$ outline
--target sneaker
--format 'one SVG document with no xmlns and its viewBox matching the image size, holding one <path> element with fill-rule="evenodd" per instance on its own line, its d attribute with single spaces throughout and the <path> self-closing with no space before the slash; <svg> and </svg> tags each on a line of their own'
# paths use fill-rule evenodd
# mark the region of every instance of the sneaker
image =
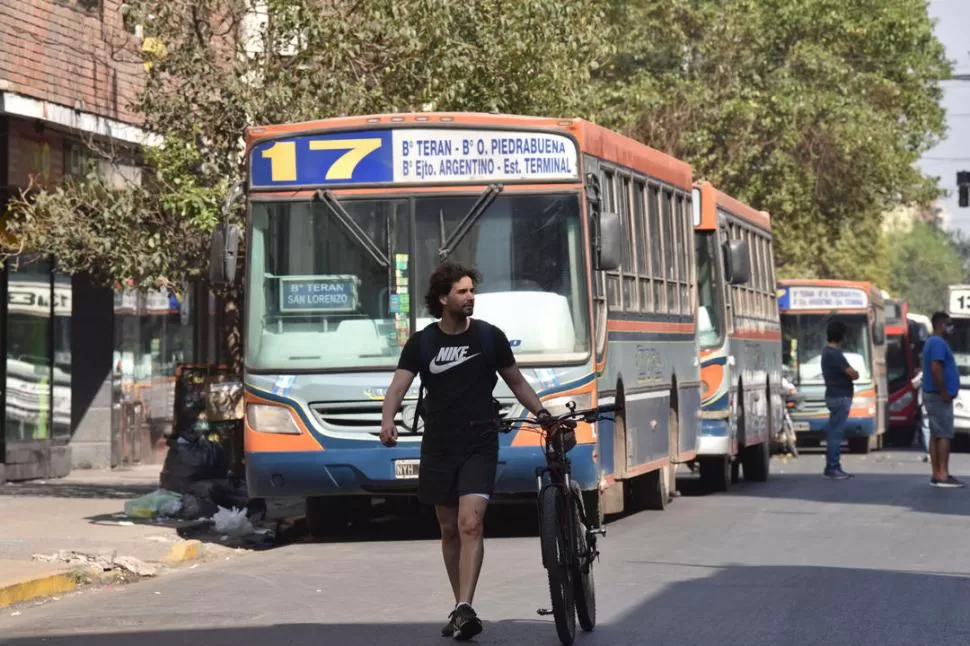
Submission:
<svg viewBox="0 0 970 646">
<path fill-rule="evenodd" d="M 442 637 L 453 637 L 455 630 L 455 625 L 454 621 L 457 612 L 453 611 L 449 615 L 447 624 L 442 627 L 441 632 Z"/>
<path fill-rule="evenodd" d="M 462 604 L 455 609 L 453 613 L 454 616 L 452 620 L 454 627 L 453 636 L 455 640 L 462 641 L 466 641 L 481 633 L 483 628 L 482 623 L 475 612 L 472 607 L 466 604 Z"/>
<path fill-rule="evenodd" d="M 961 488 L 966 486 L 965 484 L 952 476 L 948 476 L 948 478 L 944 480 L 940 480 L 933 477 L 930 482 L 931 486 L 942 488 Z"/>
<path fill-rule="evenodd" d="M 845 472 L 840 468 L 838 469 L 830 470 L 826 470 L 823 474 L 825 478 L 836 480 L 841 480 L 853 478 L 854 476 Z"/>
</svg>

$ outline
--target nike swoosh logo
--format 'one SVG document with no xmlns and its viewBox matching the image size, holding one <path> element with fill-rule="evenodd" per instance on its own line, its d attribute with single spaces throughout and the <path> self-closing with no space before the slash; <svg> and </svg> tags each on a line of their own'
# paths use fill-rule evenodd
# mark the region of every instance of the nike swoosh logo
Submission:
<svg viewBox="0 0 970 646">
<path fill-rule="evenodd" d="M 429 371 L 433 374 L 440 374 L 469 360 L 480 355 L 482 353 L 477 353 L 448 363 L 442 364 L 437 363 L 437 357 L 433 359 L 429 366 Z"/>
</svg>

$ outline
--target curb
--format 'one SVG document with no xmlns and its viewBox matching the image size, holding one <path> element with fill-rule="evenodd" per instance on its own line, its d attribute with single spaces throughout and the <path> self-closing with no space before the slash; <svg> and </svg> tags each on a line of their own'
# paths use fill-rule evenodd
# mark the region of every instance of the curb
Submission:
<svg viewBox="0 0 970 646">
<path fill-rule="evenodd" d="M 77 586 L 77 581 L 75 576 L 68 572 L 64 572 L 21 581 L 0 588 L 0 608 L 4 608 L 14 604 L 34 599 L 73 591 Z"/>
<path fill-rule="evenodd" d="M 0 609 L 19 603 L 35 599 L 74 591 L 78 586 L 78 578 L 74 572 L 61 572 L 23 580 L 0 587 Z M 173 566 L 201 559 L 204 554 L 204 548 L 200 540 L 191 540 L 173 545 L 169 552 L 163 560 L 164 565 Z"/>
</svg>

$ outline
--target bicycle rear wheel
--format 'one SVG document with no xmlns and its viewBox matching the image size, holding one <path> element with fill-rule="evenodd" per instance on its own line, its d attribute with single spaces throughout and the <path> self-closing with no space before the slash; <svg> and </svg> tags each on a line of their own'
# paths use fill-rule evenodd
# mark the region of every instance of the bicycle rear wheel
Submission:
<svg viewBox="0 0 970 646">
<path fill-rule="evenodd" d="M 590 546 L 587 532 L 588 528 L 582 521 L 584 514 L 580 514 L 581 494 L 578 486 L 573 481 L 572 511 L 574 515 L 575 541 L 574 539 L 575 551 L 572 569 L 572 576 L 576 610 L 581 628 L 586 632 L 590 632 L 594 629 L 596 620 L 596 611 L 595 588 L 593 572 L 593 561 L 590 555 Z"/>
<path fill-rule="evenodd" d="M 543 489 L 540 495 L 540 541 L 542 552 L 543 564 L 547 570 L 552 607 L 557 633 L 562 644 L 567 645 L 572 644 L 575 638 L 576 613 L 573 582 L 569 565 L 569 557 L 572 541 L 568 538 L 565 512 L 565 499 L 561 488 L 551 486 Z"/>
</svg>

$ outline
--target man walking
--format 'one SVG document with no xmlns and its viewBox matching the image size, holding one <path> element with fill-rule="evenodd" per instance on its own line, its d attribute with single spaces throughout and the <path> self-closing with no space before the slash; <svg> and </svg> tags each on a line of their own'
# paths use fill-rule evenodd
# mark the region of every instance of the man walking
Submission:
<svg viewBox="0 0 970 646">
<path fill-rule="evenodd" d="M 945 338 L 952 334 L 953 328 L 949 316 L 943 312 L 936 312 L 932 317 L 933 335 L 928 339 L 924 348 L 923 361 L 923 386 L 924 404 L 929 423 L 930 436 L 929 445 L 932 470 L 931 486 L 947 488 L 957 488 L 966 485 L 949 474 L 950 443 L 954 435 L 954 421 L 953 400 L 959 392 L 960 379 L 954 356 Z"/>
<path fill-rule="evenodd" d="M 826 431 L 826 463 L 824 474 L 826 478 L 841 480 L 853 477 L 842 469 L 840 458 L 844 430 L 850 411 L 854 394 L 853 382 L 859 378 L 859 373 L 850 366 L 841 349 L 847 327 L 840 321 L 830 321 L 827 327 L 827 345 L 823 350 L 821 361 L 823 376 L 826 386 L 825 397 L 830 416 Z"/>
<path fill-rule="evenodd" d="M 471 605 L 482 565 L 484 552 L 483 521 L 494 484 L 498 455 L 498 437 L 492 424 L 499 414 L 492 396 L 499 372 L 519 402 L 540 420 L 550 416 L 517 367 L 507 336 L 498 328 L 473 318 L 475 288 L 480 281 L 477 270 L 451 262 L 440 265 L 431 276 L 425 303 L 429 312 L 439 320 L 411 336 L 402 351 L 398 366 L 384 399 L 380 441 L 387 446 L 397 445 L 396 412 L 417 373 L 426 392 L 424 403 L 425 430 L 422 438 L 417 497 L 424 503 L 434 505 L 441 532 L 443 558 L 456 603 L 441 634 L 465 641 L 481 632 L 482 625 Z"/>
</svg>

